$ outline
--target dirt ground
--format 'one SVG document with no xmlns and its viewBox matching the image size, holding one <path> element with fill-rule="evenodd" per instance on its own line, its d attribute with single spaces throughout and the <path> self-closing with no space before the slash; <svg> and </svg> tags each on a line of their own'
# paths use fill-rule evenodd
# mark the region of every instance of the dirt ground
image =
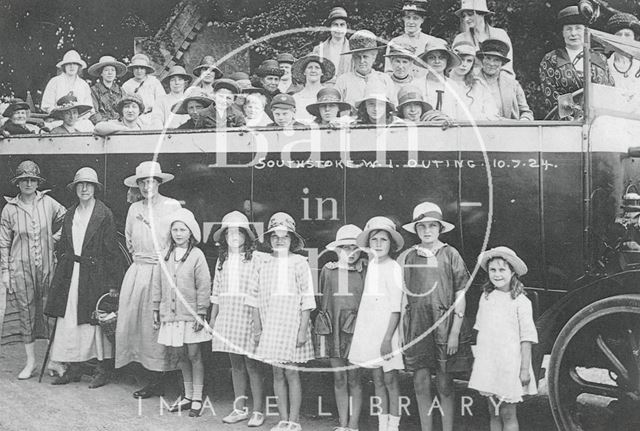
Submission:
<svg viewBox="0 0 640 431">
<path fill-rule="evenodd" d="M 235 425 L 224 425 L 220 419 L 230 411 L 233 396 L 230 375 L 223 358 L 209 357 L 207 362 L 219 364 L 217 368 L 210 367 L 211 379 L 207 381 L 205 391 L 212 403 L 200 418 L 190 418 L 186 415 L 180 416 L 163 411 L 159 397 L 138 401 L 131 397 L 132 392 L 140 387 L 133 370 L 118 372 L 110 384 L 101 388 L 91 390 L 87 388 L 90 377 L 86 375 L 81 382 L 62 386 L 51 386 L 52 378 L 45 374 L 42 383 L 38 383 L 37 377 L 24 381 L 17 381 L 17 375 L 24 365 L 24 352 L 21 344 L 4 346 L 0 350 L 0 384 L 2 399 L 0 406 L 0 431 L 96 430 L 103 431 L 129 430 L 134 431 L 179 430 L 246 430 L 246 422 Z M 331 416 L 333 402 L 331 377 L 327 374 L 303 373 L 304 400 L 302 411 L 302 425 L 305 430 L 332 430 L 337 424 L 335 416 Z M 518 412 L 522 431 L 550 431 L 556 429 L 549 408 L 546 395 L 542 394 L 527 400 L 519 408 Z M 484 400 L 474 395 L 461 384 L 457 389 L 458 398 L 466 396 L 471 412 L 457 418 L 456 430 L 467 431 L 488 430 L 488 419 Z M 417 411 L 413 402 L 409 409 L 410 415 L 403 417 L 400 429 L 404 431 L 418 431 Z M 368 409 L 363 412 L 360 430 L 367 431 L 377 430 L 375 418 L 370 416 Z M 165 403 L 169 403 L 178 395 L 178 375 L 172 377 Z M 410 375 L 402 377 L 402 393 L 412 394 Z M 276 407 L 272 408 L 273 413 L 261 429 L 267 430 L 277 422 Z M 37 344 L 38 357 L 42 360 L 47 343 L 40 340 Z M 372 393 L 372 383 L 367 379 L 365 390 Z"/>
</svg>

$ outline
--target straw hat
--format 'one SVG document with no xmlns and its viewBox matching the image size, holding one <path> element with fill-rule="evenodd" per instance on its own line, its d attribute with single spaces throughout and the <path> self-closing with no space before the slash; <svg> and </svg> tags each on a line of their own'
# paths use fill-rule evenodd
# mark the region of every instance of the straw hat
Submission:
<svg viewBox="0 0 640 431">
<path fill-rule="evenodd" d="M 349 110 L 350 112 L 353 108 L 353 106 L 346 102 L 342 101 L 341 94 L 338 90 L 333 87 L 326 87 L 318 91 L 317 95 L 317 99 L 316 103 L 310 104 L 306 106 L 307 112 L 316 117 L 320 117 L 320 113 L 319 110 L 320 106 L 330 105 L 335 104 L 339 106 L 339 112 Z"/>
<path fill-rule="evenodd" d="M 91 65 L 88 69 L 89 74 L 95 77 L 99 77 L 101 74 L 104 67 L 109 66 L 113 66 L 116 70 L 116 76 L 121 77 L 125 75 L 127 71 L 127 68 L 125 64 L 117 60 L 112 56 L 101 56 L 98 63 Z"/>
<path fill-rule="evenodd" d="M 169 85 L 169 82 L 172 77 L 177 76 L 181 77 L 188 83 L 192 82 L 192 77 L 188 74 L 183 66 L 175 65 L 170 68 L 168 74 L 162 80 L 163 85 Z"/>
<path fill-rule="evenodd" d="M 385 57 L 391 58 L 396 57 L 406 58 L 412 60 L 416 59 L 415 51 L 416 52 L 415 47 L 407 44 L 401 43 L 390 43 L 389 45 L 390 49 L 388 54 L 385 54 Z"/>
<path fill-rule="evenodd" d="M 81 116 L 86 113 L 92 110 L 94 106 L 78 104 L 76 96 L 69 94 L 58 99 L 56 108 L 51 111 L 50 116 L 52 118 L 63 120 L 65 112 L 75 109 L 78 111 L 78 116 Z"/>
<path fill-rule="evenodd" d="M 263 233 L 263 238 L 266 238 L 268 234 L 275 233 L 280 236 L 286 233 L 291 233 L 298 239 L 300 243 L 300 247 L 304 247 L 304 240 L 296 231 L 296 224 L 293 218 L 289 214 L 282 212 L 277 212 L 271 216 L 269 221 L 267 230 Z"/>
<path fill-rule="evenodd" d="M 131 187 L 138 187 L 137 182 L 140 179 L 155 177 L 160 178 L 161 182 L 165 183 L 174 179 L 174 175 L 169 173 L 163 173 L 161 167 L 159 163 L 154 161 L 144 161 L 137 166 L 135 175 L 130 176 L 125 179 L 124 182 L 125 185 Z"/>
<path fill-rule="evenodd" d="M 374 33 L 368 30 L 358 30 L 353 34 L 349 40 L 349 46 L 350 50 L 346 52 L 341 53 L 341 55 L 353 54 L 353 53 L 366 51 L 377 50 L 381 49 L 385 47 L 384 45 L 378 46 L 377 43 L 377 38 Z"/>
<path fill-rule="evenodd" d="M 170 214 L 169 220 L 169 226 L 171 226 L 174 222 L 179 221 L 183 223 L 188 227 L 197 244 L 201 241 L 201 231 L 199 225 L 191 211 L 185 208 L 181 208 Z"/>
<path fill-rule="evenodd" d="M 21 110 L 30 110 L 30 108 L 29 104 L 23 101 L 22 99 L 17 98 L 10 101 L 10 102 L 9 106 L 4 110 L 3 115 L 5 117 L 10 118 L 16 111 Z"/>
<path fill-rule="evenodd" d="M 335 76 L 335 66 L 333 62 L 327 58 L 321 57 L 315 54 L 309 54 L 299 59 L 293 63 L 292 70 L 292 75 L 295 80 L 302 83 L 307 82 L 304 73 L 309 63 L 314 62 L 319 64 L 322 70 L 321 83 L 328 81 Z"/>
<path fill-rule="evenodd" d="M 409 103 L 419 103 L 423 109 L 423 113 L 430 111 L 434 108 L 424 100 L 422 93 L 419 88 L 411 85 L 403 86 L 398 93 L 398 104 L 397 109 L 399 117 L 403 117 L 402 108 L 405 105 Z"/>
<path fill-rule="evenodd" d="M 446 69 L 451 69 L 456 67 L 460 65 L 461 61 L 457 54 L 454 53 L 450 48 L 448 44 L 445 40 L 438 38 L 434 38 L 428 42 L 425 46 L 425 51 L 417 57 L 426 64 L 426 60 L 429 53 L 436 51 L 441 51 L 447 53 L 448 59 Z"/>
<path fill-rule="evenodd" d="M 260 77 L 274 76 L 283 77 L 284 71 L 280 69 L 279 65 L 277 61 L 272 59 L 269 59 L 262 62 L 256 71 L 256 75 Z"/>
<path fill-rule="evenodd" d="M 98 181 L 98 177 L 96 172 L 93 168 L 89 167 L 83 167 L 78 170 L 75 175 L 73 181 L 66 186 L 68 191 L 73 191 L 77 183 L 84 182 L 91 183 L 95 185 L 98 190 L 102 190 L 102 184 Z"/>
<path fill-rule="evenodd" d="M 356 245 L 362 248 L 369 248 L 369 239 L 370 235 L 373 231 L 382 230 L 388 232 L 389 234 L 396 244 L 396 252 L 403 248 L 404 244 L 404 240 L 400 233 L 396 229 L 395 224 L 389 218 L 381 216 L 377 216 L 370 219 L 365 226 L 365 229 L 357 236 Z"/>
<path fill-rule="evenodd" d="M 457 42 L 452 46 L 453 51 L 459 56 L 468 55 L 475 57 L 477 52 L 476 47 L 470 42 L 466 40 L 461 40 Z"/>
<path fill-rule="evenodd" d="M 40 169 L 38 165 L 34 162 L 30 160 L 25 160 L 19 164 L 16 170 L 16 174 L 10 181 L 12 184 L 16 184 L 20 180 L 26 178 L 31 178 L 36 179 L 44 183 L 47 180 L 41 176 Z"/>
<path fill-rule="evenodd" d="M 364 98 L 356 102 L 355 106 L 358 110 L 362 110 L 366 109 L 366 101 L 371 100 L 384 101 L 387 105 L 387 111 L 391 112 L 395 110 L 395 106 L 393 104 L 389 99 L 386 93 L 386 89 L 384 86 L 377 83 L 368 84 L 365 88 L 365 94 Z"/>
<path fill-rule="evenodd" d="M 613 15 L 608 21 L 605 27 L 606 31 L 611 34 L 615 34 L 622 29 L 631 29 L 634 33 L 636 37 L 640 35 L 640 20 L 635 16 L 629 13 L 620 12 Z"/>
<path fill-rule="evenodd" d="M 519 258 L 514 251 L 507 247 L 499 246 L 481 253 L 478 258 L 478 262 L 483 269 L 488 272 L 488 262 L 494 258 L 500 258 L 508 262 L 513 268 L 515 273 L 519 276 L 525 275 L 528 271 L 527 266 L 523 260 Z"/>
<path fill-rule="evenodd" d="M 476 55 L 481 61 L 485 55 L 491 55 L 500 58 L 504 64 L 505 64 L 511 61 L 507 56 L 510 50 L 510 49 L 507 43 L 501 40 L 497 39 L 487 39 L 480 43 L 480 49 Z"/>
<path fill-rule="evenodd" d="M 327 245 L 326 249 L 330 251 L 335 251 L 338 247 L 343 246 L 352 245 L 356 245 L 357 240 L 358 236 L 362 233 L 362 229 L 355 225 L 351 224 L 347 224 L 339 228 L 336 234 L 336 239 Z"/>
<path fill-rule="evenodd" d="M 443 220 L 442 212 L 439 206 L 430 202 L 424 202 L 415 206 L 413 213 L 413 218 L 410 223 L 403 225 L 403 228 L 408 231 L 415 234 L 416 230 L 415 225 L 418 223 L 432 221 L 439 222 L 442 226 L 441 234 L 452 230 L 456 227 L 452 224 Z"/>
<path fill-rule="evenodd" d="M 137 67 L 141 67 L 146 69 L 148 74 L 152 74 L 155 73 L 155 68 L 151 64 L 149 57 L 145 54 L 140 53 L 136 54 L 132 57 L 130 64 L 126 68 L 133 73 L 133 69 Z"/>
<path fill-rule="evenodd" d="M 348 22 L 349 22 L 349 18 L 346 10 L 342 7 L 333 7 L 329 13 L 328 17 L 325 21 L 325 26 L 330 27 L 333 21 L 337 19 L 342 19 Z"/>
<path fill-rule="evenodd" d="M 217 80 L 213 84 L 213 90 L 216 91 L 223 88 L 227 89 L 233 93 L 233 94 L 237 94 L 241 92 L 241 90 L 237 82 L 231 79 L 222 78 Z"/>
<path fill-rule="evenodd" d="M 68 50 L 64 55 L 61 61 L 57 63 L 56 68 L 62 69 L 64 65 L 69 64 L 77 64 L 83 69 L 87 67 L 86 62 L 82 60 L 78 52 L 74 50 Z"/>
<path fill-rule="evenodd" d="M 215 102 L 204 94 L 194 94 L 183 99 L 172 106 L 171 111 L 176 114 L 180 115 L 184 115 L 188 114 L 187 109 L 188 105 L 190 101 L 196 101 L 203 105 L 203 109 L 208 107 Z"/>
<path fill-rule="evenodd" d="M 213 235 L 213 239 L 215 242 L 219 242 L 223 235 L 229 228 L 233 227 L 241 229 L 244 229 L 251 241 L 255 241 L 255 236 L 251 228 L 249 220 L 246 215 L 238 211 L 232 211 L 224 216 L 221 222 L 221 227 Z"/>
<path fill-rule="evenodd" d="M 486 0 L 462 0 L 460 9 L 454 12 L 459 17 L 461 17 L 463 11 L 474 11 L 481 14 L 493 14 L 493 12 L 488 9 Z"/>
<path fill-rule="evenodd" d="M 140 110 L 140 114 L 144 113 L 145 108 L 144 104 L 140 96 L 136 94 L 129 94 L 125 93 L 121 99 L 118 102 L 116 106 L 116 110 L 121 116 L 125 104 L 132 102 L 138 104 Z"/>
<path fill-rule="evenodd" d="M 208 70 L 215 73 L 214 74 L 215 79 L 219 79 L 223 76 L 223 72 L 217 67 L 217 62 L 214 57 L 210 55 L 205 55 L 200 62 L 200 64 L 193 69 L 193 73 L 197 78 L 201 75 L 203 71 Z"/>
</svg>

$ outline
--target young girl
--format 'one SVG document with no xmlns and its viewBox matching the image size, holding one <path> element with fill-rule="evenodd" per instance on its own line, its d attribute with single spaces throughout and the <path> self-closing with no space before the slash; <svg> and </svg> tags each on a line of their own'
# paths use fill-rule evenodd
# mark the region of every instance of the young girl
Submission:
<svg viewBox="0 0 640 431">
<path fill-rule="evenodd" d="M 266 246 L 271 252 L 259 266 L 250 294 L 246 300 L 246 304 L 253 308 L 253 323 L 254 337 L 257 344 L 255 356 L 264 362 L 271 363 L 273 367 L 274 389 L 281 421 L 272 430 L 300 431 L 299 417 L 302 398 L 302 391 L 299 373 L 296 367 L 289 368 L 288 364 L 297 366 L 314 358 L 309 321 L 311 312 L 315 307 L 315 302 L 310 268 L 305 258 L 292 252 L 303 247 L 303 239 L 296 233 L 295 222 L 291 216 L 285 213 L 280 212 L 273 215 L 269 221 L 268 229 L 265 233 Z"/>
<path fill-rule="evenodd" d="M 357 124 L 385 125 L 404 122 L 394 115 L 395 109 L 394 105 L 385 94 L 384 87 L 379 86 L 374 83 L 365 89 L 365 97 L 356 103 L 357 113 Z"/>
<path fill-rule="evenodd" d="M 495 431 L 509 430 L 515 431 L 519 429 L 516 411 L 516 404 L 523 401 L 522 395 L 532 395 L 538 393 L 531 363 L 531 345 L 538 342 L 537 333 L 532 315 L 532 306 L 524 291 L 523 285 L 519 278 L 527 273 L 527 265 L 508 247 L 497 247 L 481 254 L 478 259 L 482 268 L 489 274 L 489 280 L 484 286 L 484 293 L 481 298 L 474 328 L 478 330 L 477 344 L 473 369 L 469 383 L 469 387 L 492 399 L 488 404 L 490 415 L 490 430 Z"/>
<path fill-rule="evenodd" d="M 398 251 L 404 246 L 404 241 L 391 220 L 385 217 L 374 217 L 367 222 L 365 229 L 357 238 L 356 244 L 370 253 L 372 259 L 367 270 L 364 289 L 348 358 L 350 362 L 365 368 L 371 368 L 374 382 L 376 396 L 380 402 L 379 431 L 395 431 L 399 429 L 400 418 L 398 370 L 404 369 L 400 348 L 398 330 L 402 296 L 402 273 L 400 267 L 390 254 Z"/>
<path fill-rule="evenodd" d="M 403 253 L 397 260 L 403 269 L 405 294 L 403 301 L 403 335 L 406 368 L 413 372 L 415 390 L 422 430 L 432 430 L 432 406 L 434 402 L 431 381 L 432 374 L 436 375 L 439 409 L 442 414 L 442 431 L 452 431 L 454 423 L 454 392 L 452 372 L 468 372 L 471 368 L 470 329 L 463 322 L 466 307 L 465 296 L 469 275 L 463 260 L 456 249 L 440 241 L 439 236 L 454 229 L 454 225 L 443 220 L 441 209 L 433 203 L 425 202 L 415 206 L 412 221 L 402 227 L 418 236 L 420 243 Z"/>
<path fill-rule="evenodd" d="M 202 251 L 194 246 L 201 240 L 201 232 L 198 224 L 190 210 L 181 208 L 171 215 L 170 220 L 171 243 L 160 271 L 156 271 L 157 277 L 153 284 L 152 298 L 153 304 L 153 324 L 158 333 L 158 343 L 173 347 L 185 347 L 185 357 L 180 365 L 184 383 L 184 397 L 180 398 L 168 410 L 174 412 L 190 409 L 189 417 L 198 417 L 203 409 L 202 397 L 204 372 L 199 343 L 210 340 L 210 334 L 202 328 L 209 305 L 211 280 L 208 265 Z M 194 313 L 198 315 L 198 319 L 194 318 Z"/>
<path fill-rule="evenodd" d="M 319 287 L 322 297 L 322 306 L 314 324 L 317 356 L 321 358 L 329 358 L 331 366 L 337 369 L 334 373 L 334 389 L 340 425 L 335 431 L 357 431 L 362 403 L 361 375 L 358 368 L 348 368 L 348 357 L 357 314 L 364 286 L 366 260 L 364 255 L 356 244 L 356 238 L 363 231 L 355 225 L 350 224 L 341 227 L 336 234 L 336 240 L 326 246 L 327 250 L 337 252 L 339 262 L 329 262 L 321 270 Z M 348 412 L 351 405 L 352 411 Z"/>
<path fill-rule="evenodd" d="M 460 59 L 455 53 L 451 51 L 446 41 L 436 38 L 428 42 L 423 53 L 419 55 L 419 59 L 418 63 L 426 67 L 428 71 L 422 85 L 419 87 L 425 88 L 425 101 L 431 105 L 434 109 L 443 113 L 455 119 L 455 104 L 456 100 L 452 90 L 447 84 L 449 71 L 460 64 Z"/>
<path fill-rule="evenodd" d="M 230 414 L 223 418 L 223 422 L 232 424 L 249 419 L 248 426 L 257 427 L 264 423 L 263 400 L 263 378 L 259 362 L 247 356 L 253 352 L 254 346 L 251 328 L 252 313 L 250 308 L 244 304 L 254 273 L 257 258 L 254 251 L 255 236 L 250 227 L 249 221 L 245 215 L 234 210 L 223 217 L 220 229 L 214 233 L 213 240 L 220 245 L 220 252 L 215 271 L 211 300 L 212 308 L 210 325 L 213 330 L 212 351 L 228 352 L 232 368 L 232 377 L 235 396 L 234 409 Z M 245 400 L 249 384 L 253 400 L 253 412 L 250 419 Z"/>
</svg>

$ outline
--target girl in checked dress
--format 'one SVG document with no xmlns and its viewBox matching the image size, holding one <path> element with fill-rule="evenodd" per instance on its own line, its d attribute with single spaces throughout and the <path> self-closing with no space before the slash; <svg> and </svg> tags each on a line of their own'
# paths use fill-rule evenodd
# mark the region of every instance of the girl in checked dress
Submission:
<svg viewBox="0 0 640 431">
<path fill-rule="evenodd" d="M 251 308 L 244 304 L 260 253 L 254 251 L 255 237 L 246 216 L 238 211 L 233 211 L 223 217 L 220 229 L 214 233 L 213 240 L 220 245 L 220 253 L 215 270 L 211 299 L 212 309 L 210 326 L 213 330 L 212 351 L 229 352 L 232 369 L 232 377 L 235 396 L 234 409 L 230 414 L 223 418 L 223 422 L 231 424 L 249 419 L 247 426 L 258 427 L 264 423 L 263 400 L 263 379 L 260 363 L 249 356 L 254 350 L 253 335 L 251 329 L 252 315 Z M 247 386 L 250 386 L 253 403 L 253 412 L 250 418 L 246 404 Z"/>
<path fill-rule="evenodd" d="M 531 301 L 525 296 L 523 284 L 518 277 L 525 275 L 528 269 L 525 263 L 508 247 L 497 247 L 481 254 L 479 258 L 480 265 L 489 275 L 489 280 L 484 287 L 484 293 L 481 297 L 475 327 L 478 331 L 475 360 L 468 388 L 476 390 L 489 398 L 490 426 L 491 431 L 513 430 L 517 431 L 519 427 L 516 411 L 517 403 L 522 402 L 524 395 L 533 395 L 537 393 L 536 385 L 531 363 L 531 346 L 539 340 L 533 319 Z"/>
<path fill-rule="evenodd" d="M 315 307 L 315 302 L 310 268 L 305 258 L 292 252 L 303 247 L 303 239 L 296 232 L 294 219 L 286 213 L 278 212 L 271 217 L 265 236 L 266 244 L 272 251 L 259 266 L 255 282 L 245 303 L 253 308 L 253 325 L 254 335 L 257 345 L 255 356 L 261 360 L 273 365 L 274 389 L 281 421 L 270 430 L 300 431 L 299 416 L 302 398 L 302 391 L 298 366 L 314 358 L 310 327 L 310 313 Z"/>
</svg>

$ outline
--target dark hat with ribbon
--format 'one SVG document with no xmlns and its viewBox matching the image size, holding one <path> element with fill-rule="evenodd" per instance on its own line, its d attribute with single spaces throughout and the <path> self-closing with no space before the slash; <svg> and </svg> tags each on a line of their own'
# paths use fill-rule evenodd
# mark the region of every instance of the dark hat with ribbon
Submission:
<svg viewBox="0 0 640 431">
<path fill-rule="evenodd" d="M 16 111 L 21 110 L 30 110 L 30 108 L 29 104 L 22 100 L 23 99 L 16 98 L 12 100 L 11 99 L 9 106 L 4 110 L 3 115 L 5 117 L 10 118 Z"/>
<path fill-rule="evenodd" d="M 487 39 L 480 43 L 480 49 L 476 54 L 478 58 L 482 60 L 486 55 L 491 55 L 497 57 L 501 59 L 503 63 L 508 63 L 510 60 L 508 56 L 510 49 L 507 43 L 501 40 L 497 39 Z"/>
<path fill-rule="evenodd" d="M 201 104 L 204 109 L 208 107 L 214 102 L 211 98 L 207 97 L 204 93 L 200 92 L 200 93 L 191 94 L 191 95 L 183 99 L 172 106 L 171 111 L 176 114 L 181 115 L 188 114 L 187 110 L 189 102 L 195 101 Z"/>
<path fill-rule="evenodd" d="M 284 63 L 293 64 L 296 60 L 294 56 L 292 54 L 288 53 L 281 53 L 276 56 L 276 61 L 279 63 Z"/>
<path fill-rule="evenodd" d="M 200 62 L 200 64 L 193 69 L 193 73 L 196 77 L 200 77 L 203 71 L 209 71 L 214 73 L 215 79 L 219 79 L 223 76 L 223 72 L 217 67 L 217 63 L 214 57 L 210 55 L 205 55 Z"/>
<path fill-rule="evenodd" d="M 349 40 L 350 51 L 341 53 L 341 55 L 352 54 L 358 52 L 377 50 L 385 47 L 383 46 L 385 45 L 377 46 L 377 38 L 374 33 L 368 30 L 358 30 L 353 34 Z"/>
<path fill-rule="evenodd" d="M 423 113 L 425 113 L 432 110 L 433 108 L 430 104 L 425 101 L 421 92 L 417 87 L 409 85 L 402 87 L 398 93 L 398 104 L 397 108 L 398 114 L 402 119 L 404 116 L 402 109 L 406 104 L 413 103 L 417 103 L 421 105 L 423 109 Z"/>
<path fill-rule="evenodd" d="M 220 89 L 226 89 L 230 91 L 234 94 L 238 94 L 241 90 L 237 82 L 231 79 L 223 78 L 216 80 L 213 84 L 213 90 L 216 91 Z"/>
<path fill-rule="evenodd" d="M 325 26 L 331 26 L 332 22 L 337 19 L 342 19 L 348 22 L 349 22 L 349 18 L 346 10 L 342 7 L 336 7 L 332 8 L 326 20 L 325 21 Z"/>
<path fill-rule="evenodd" d="M 279 64 L 277 60 L 269 59 L 262 62 L 256 71 L 256 75 L 260 77 L 273 76 L 283 77 L 284 71 L 279 68 Z"/>
<path fill-rule="evenodd" d="M 30 160 L 25 160 L 19 164 L 16 170 L 16 175 L 9 181 L 13 184 L 15 184 L 22 179 L 33 178 L 43 182 L 47 180 L 41 176 L 41 172 L 39 166 L 34 162 Z"/>
<path fill-rule="evenodd" d="M 93 109 L 93 106 L 87 105 L 78 104 L 77 98 L 72 94 L 70 93 L 58 99 L 56 108 L 51 111 L 50 117 L 62 120 L 65 112 L 76 109 L 79 117 Z"/>
<path fill-rule="evenodd" d="M 581 13 L 578 6 L 569 6 L 562 9 L 558 12 L 557 19 L 559 26 L 570 25 L 587 25 L 588 21 L 586 17 Z"/>
<path fill-rule="evenodd" d="M 427 4 L 426 0 L 412 0 L 405 2 L 402 8 L 403 13 L 408 12 L 414 12 L 424 16 L 427 14 Z"/>
<path fill-rule="evenodd" d="M 346 102 L 342 101 L 341 94 L 338 90 L 332 87 L 326 87 L 318 91 L 316 103 L 307 105 L 306 110 L 312 115 L 316 117 L 320 117 L 319 109 L 321 106 L 332 105 L 338 105 L 340 111 L 352 111 L 353 106 Z"/>
<path fill-rule="evenodd" d="M 613 15 L 608 21 L 605 27 L 606 31 L 611 34 L 615 34 L 622 29 L 631 29 L 634 33 L 635 36 L 640 36 L 640 20 L 635 16 L 629 13 L 624 13 L 620 12 Z"/>
<path fill-rule="evenodd" d="M 412 60 L 416 60 L 416 51 L 415 47 L 407 44 L 399 43 L 395 43 L 391 42 L 389 45 L 389 52 L 384 56 L 390 58 L 395 57 L 399 57 L 406 58 Z"/>
</svg>

